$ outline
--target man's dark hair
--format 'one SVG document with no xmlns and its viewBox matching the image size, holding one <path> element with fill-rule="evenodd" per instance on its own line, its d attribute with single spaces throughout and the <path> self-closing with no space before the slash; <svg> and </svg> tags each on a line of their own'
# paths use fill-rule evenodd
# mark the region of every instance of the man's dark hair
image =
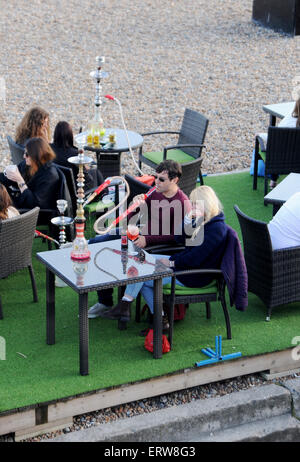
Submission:
<svg viewBox="0 0 300 462">
<path fill-rule="evenodd" d="M 171 180 L 177 177 L 180 179 L 180 178 L 182 174 L 182 170 L 181 166 L 178 162 L 171 160 L 164 160 L 158 165 L 156 169 L 156 173 L 161 173 L 165 170 L 168 174 L 169 179 Z"/>
</svg>

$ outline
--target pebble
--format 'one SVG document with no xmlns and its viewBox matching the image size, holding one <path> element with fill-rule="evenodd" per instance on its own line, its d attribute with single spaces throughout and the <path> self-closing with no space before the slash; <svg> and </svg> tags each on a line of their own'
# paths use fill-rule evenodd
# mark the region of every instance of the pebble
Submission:
<svg viewBox="0 0 300 462">
<path fill-rule="evenodd" d="M 0 171 L 11 162 L 6 135 L 14 137 L 16 128 L 27 109 L 37 104 L 49 111 L 52 133 L 58 120 L 67 120 L 72 124 L 74 133 L 85 127 L 94 112 L 95 82 L 89 75 L 95 68 L 95 57 L 101 55 L 107 57 L 103 69 L 110 75 L 102 81 L 103 94 L 111 93 L 121 101 L 127 129 L 141 133 L 153 130 L 179 130 L 185 107 L 189 107 L 206 115 L 209 119 L 202 173 L 217 173 L 249 167 L 256 133 L 267 130 L 269 117 L 262 109 L 262 105 L 292 100 L 292 79 L 299 74 L 298 64 L 300 36 L 294 38 L 260 27 L 252 22 L 252 0 L 199 0 L 194 2 L 162 0 L 103 0 L 99 3 L 89 0 L 55 0 L 43 3 L 39 0 L 9 0 L 1 10 L 0 22 L 1 40 L 0 69 Z M 266 383 L 258 374 L 223 381 L 101 410 L 74 418 L 73 425 L 60 432 L 45 434 L 26 441 L 38 441 L 92 426 L 200 399 L 210 399 L 230 393 Z M 117 105 L 105 100 L 101 106 L 105 127 L 122 126 Z M 121 173 L 132 173 L 136 170 L 129 155 L 122 154 Z M 166 143 L 165 137 L 159 135 L 154 141 L 144 140 L 145 149 L 158 149 Z M 10 442 L 12 435 L 0 438 Z M 174 143 L 171 135 L 166 144 Z M 144 172 L 149 173 L 151 169 L 143 166 Z"/>
<path fill-rule="evenodd" d="M 299 36 L 294 38 L 260 27 L 252 22 L 252 0 L 199 0 L 195 2 L 156 0 L 141 2 L 137 0 L 104 0 L 96 6 L 94 0 L 80 0 L 43 2 L 42 8 L 39 0 L 10 0 L 2 9 L 0 24 L 1 35 L 0 80 L 5 87 L 5 102 L 0 92 L 0 171 L 11 161 L 6 136 L 14 136 L 16 127 L 27 109 L 37 103 L 49 111 L 52 133 L 58 120 L 69 120 L 76 134 L 81 126 L 85 128 L 94 111 L 95 82 L 89 75 L 95 68 L 95 57 L 102 54 L 107 59 L 102 69 L 108 72 L 108 77 L 102 80 L 102 94 L 111 93 L 121 101 L 127 128 L 142 133 L 149 130 L 179 129 L 185 107 L 197 110 L 210 118 L 205 143 L 203 173 L 214 173 L 249 167 L 256 133 L 267 129 L 269 117 L 262 109 L 263 105 L 292 99 L 292 79 L 299 73 L 298 66 Z M 102 116 L 106 126 L 122 126 L 117 104 L 104 100 L 102 106 Z M 145 149 L 160 149 L 167 139 L 159 136 L 144 141 Z M 122 154 L 122 172 L 133 173 L 135 169 L 129 154 Z M 146 174 L 151 171 L 149 167 L 142 166 Z"/>
</svg>

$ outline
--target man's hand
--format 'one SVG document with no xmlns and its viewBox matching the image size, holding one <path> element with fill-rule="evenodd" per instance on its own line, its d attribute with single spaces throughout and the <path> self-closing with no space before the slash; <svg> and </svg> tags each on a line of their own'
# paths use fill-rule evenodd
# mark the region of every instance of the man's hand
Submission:
<svg viewBox="0 0 300 462">
<path fill-rule="evenodd" d="M 142 248 L 146 247 L 146 240 L 144 236 L 140 235 L 134 242 L 134 243 L 138 248 Z"/>
<path fill-rule="evenodd" d="M 138 205 L 140 205 L 144 203 L 145 202 L 144 195 L 145 194 L 140 194 L 136 196 L 132 199 L 132 202 Z"/>
</svg>

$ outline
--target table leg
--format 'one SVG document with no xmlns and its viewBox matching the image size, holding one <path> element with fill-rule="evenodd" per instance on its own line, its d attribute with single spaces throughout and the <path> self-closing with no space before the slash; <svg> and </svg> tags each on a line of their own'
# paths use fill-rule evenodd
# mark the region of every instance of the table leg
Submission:
<svg viewBox="0 0 300 462">
<path fill-rule="evenodd" d="M 80 355 L 80 375 L 89 375 L 88 358 L 89 341 L 88 322 L 88 293 L 84 293 L 79 295 L 79 332 L 80 352 L 79 357 Z"/>
<path fill-rule="evenodd" d="M 271 114 L 270 113 L 269 123 L 270 121 L 270 126 L 276 126 L 276 116 Z"/>
<path fill-rule="evenodd" d="M 55 276 L 53 272 L 46 268 L 46 321 L 47 343 L 50 345 L 55 344 Z"/>
<path fill-rule="evenodd" d="M 154 359 L 158 359 L 162 357 L 162 308 L 163 304 L 162 289 L 162 279 L 155 279 L 154 282 L 154 317 L 153 322 L 154 320 L 153 339 L 153 355 Z"/>
</svg>

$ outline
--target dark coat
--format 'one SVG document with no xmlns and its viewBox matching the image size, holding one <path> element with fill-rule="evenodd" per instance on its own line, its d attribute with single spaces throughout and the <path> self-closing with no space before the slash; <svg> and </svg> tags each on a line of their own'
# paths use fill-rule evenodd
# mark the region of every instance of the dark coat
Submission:
<svg viewBox="0 0 300 462">
<path fill-rule="evenodd" d="M 204 225 L 204 229 L 203 242 L 198 245 L 190 245 L 186 247 L 186 249 L 170 257 L 170 260 L 174 260 L 175 264 L 174 269 L 178 271 L 188 269 L 220 269 L 223 255 L 225 250 L 227 233 L 227 228 L 223 212 Z M 202 287 L 208 284 L 213 280 L 213 276 L 209 275 L 203 275 L 195 274 L 193 275 L 184 275 L 178 276 L 178 280 L 188 287 Z M 187 237 L 185 233 L 182 237 L 175 239 L 181 242 L 185 239 L 185 246 L 187 243 Z M 199 233 L 198 237 L 201 237 Z"/>
<path fill-rule="evenodd" d="M 248 305 L 248 275 L 243 253 L 241 247 L 236 231 L 228 226 L 227 238 L 226 243 L 226 248 L 222 259 L 221 268 L 226 284 L 228 290 L 231 306 L 235 305 L 238 310 L 244 311 Z"/>
<path fill-rule="evenodd" d="M 14 204 L 18 209 L 22 208 L 31 209 L 37 206 L 43 209 L 56 209 L 56 201 L 59 197 L 63 197 L 61 191 L 61 181 L 56 167 L 51 163 L 47 163 L 39 168 L 39 169 L 31 179 L 26 181 L 27 189 L 22 193 L 13 194 L 12 195 L 10 185 L 18 189 L 16 183 L 9 180 L 1 173 L 0 176 L 0 182 L 5 185 L 13 200 Z M 28 170 L 24 159 L 18 166 L 20 172 L 24 179 L 27 179 L 26 171 Z"/>
<path fill-rule="evenodd" d="M 61 165 L 68 168 L 71 168 L 73 172 L 75 183 L 76 184 L 78 172 L 78 166 L 69 162 L 68 159 L 71 157 L 78 156 L 78 150 L 75 146 L 71 147 L 65 148 L 58 146 L 52 143 L 50 145 L 56 155 L 56 157 L 54 161 L 57 165 Z M 84 169 L 84 175 L 85 179 L 84 190 L 87 191 L 96 187 L 103 183 L 103 178 L 102 174 L 98 171 L 94 170 L 89 170 Z"/>
</svg>

